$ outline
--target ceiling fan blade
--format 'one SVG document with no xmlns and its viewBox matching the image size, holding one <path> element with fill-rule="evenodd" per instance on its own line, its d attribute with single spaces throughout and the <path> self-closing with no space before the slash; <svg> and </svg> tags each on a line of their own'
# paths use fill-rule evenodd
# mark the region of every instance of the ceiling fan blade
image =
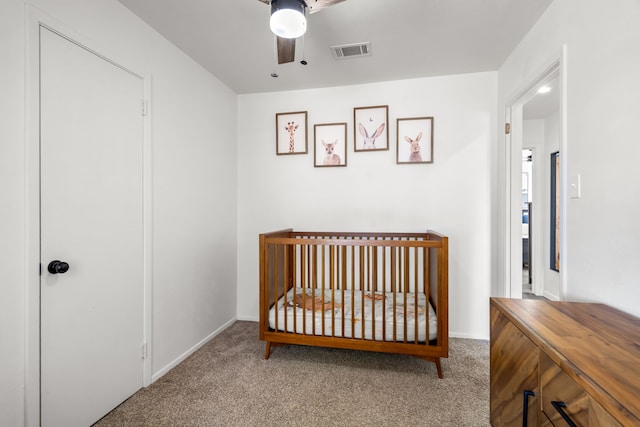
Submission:
<svg viewBox="0 0 640 427">
<path fill-rule="evenodd" d="M 310 13 L 313 13 L 338 3 L 345 1 L 346 0 L 306 0 L 306 3 L 309 9 Z M 271 0 L 257 0 L 268 5 L 271 3 Z"/>
<path fill-rule="evenodd" d="M 288 39 L 280 37 L 277 37 L 277 48 L 278 64 L 293 62 L 295 58 L 295 45 L 296 39 Z"/>
<path fill-rule="evenodd" d="M 306 0 L 307 5 L 309 9 L 310 13 L 314 13 L 336 4 L 337 4 L 342 2 L 346 0 Z"/>
</svg>

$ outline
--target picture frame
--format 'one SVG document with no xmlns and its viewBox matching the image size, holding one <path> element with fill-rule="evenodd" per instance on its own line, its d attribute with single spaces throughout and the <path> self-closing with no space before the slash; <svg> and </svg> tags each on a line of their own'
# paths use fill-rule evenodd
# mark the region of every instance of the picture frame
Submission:
<svg viewBox="0 0 640 427">
<path fill-rule="evenodd" d="M 433 163 L 433 143 L 434 121 L 434 117 L 417 117 L 413 118 L 398 118 L 396 130 L 396 164 L 416 164 Z"/>
<path fill-rule="evenodd" d="M 345 167 L 347 164 L 347 152 L 346 148 L 347 136 L 347 123 L 328 123 L 324 124 L 314 124 L 314 167 Z"/>
<path fill-rule="evenodd" d="M 381 106 L 358 107 L 354 108 L 354 120 L 353 124 L 354 130 L 354 151 L 356 152 L 389 150 L 388 125 L 388 105 L 379 105 Z"/>
<path fill-rule="evenodd" d="M 307 111 L 276 113 L 276 155 L 308 154 L 307 125 Z"/>
</svg>

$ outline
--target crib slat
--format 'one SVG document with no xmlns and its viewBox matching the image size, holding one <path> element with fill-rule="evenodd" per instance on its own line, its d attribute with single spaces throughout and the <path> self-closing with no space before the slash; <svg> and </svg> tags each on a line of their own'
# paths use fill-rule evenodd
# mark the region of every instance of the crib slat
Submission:
<svg viewBox="0 0 640 427">
<path fill-rule="evenodd" d="M 279 250 L 278 252 L 279 246 L 273 246 L 274 254 L 274 266 L 276 266 L 274 269 L 274 275 L 273 298 L 273 304 L 277 304 L 277 293 L 278 284 L 280 283 L 279 278 L 279 268 L 277 268 L 279 265 Z M 279 316 L 275 315 L 275 327 L 277 331 L 279 327 L 278 324 Z M 286 296 L 287 288 L 286 290 L 287 285 L 286 280 L 283 286 L 283 290 Z M 269 308 L 271 305 L 271 300 L 268 294 L 267 296 L 268 306 Z M 271 286 L 267 286 L 267 294 L 271 290 Z M 285 316 L 285 331 L 286 329 L 286 314 Z"/>
<path fill-rule="evenodd" d="M 312 298 L 312 315 L 310 329 L 311 327 L 311 334 L 315 334 L 316 317 L 323 314 L 317 310 L 321 309 L 317 305 L 315 297 L 316 293 L 315 287 L 313 283 L 314 282 L 313 273 L 314 268 L 313 259 L 313 250 L 315 249 L 315 245 L 307 245 L 306 251 L 307 253 L 307 271 L 311 276 L 307 281 L 309 293 Z M 305 327 L 305 335 L 307 330 Z"/>
<path fill-rule="evenodd" d="M 360 277 L 358 289 L 359 292 L 364 292 L 365 285 L 364 281 L 365 271 L 365 247 L 361 246 L 359 249 L 359 253 Z M 361 328 L 361 339 L 363 340 L 365 337 L 365 301 L 364 297 L 361 297 L 360 305 L 361 305 L 361 320 L 360 324 Z"/>
<path fill-rule="evenodd" d="M 317 287 L 317 246 L 312 244 L 311 249 L 311 264 L 312 284 L 311 288 L 312 290 L 312 294 L 315 298 Z M 312 326 L 312 334 L 316 336 L 316 325 L 315 310 L 314 310 Z"/>
<path fill-rule="evenodd" d="M 292 269 L 289 273 L 293 279 L 293 297 L 295 298 L 296 289 L 299 285 L 296 284 L 296 265 L 298 264 L 296 261 L 297 257 L 296 250 L 297 246 L 292 244 L 291 249 L 291 267 L 289 267 L 289 263 L 285 264 L 287 265 L 286 269 Z M 298 329 L 297 320 L 298 320 L 296 304 L 294 298 L 293 305 L 293 333 L 295 334 Z M 285 329 L 286 327 L 287 317 L 290 317 L 285 315 Z"/>
<path fill-rule="evenodd" d="M 386 325 L 387 321 L 386 316 L 387 305 L 386 298 L 386 294 L 387 282 L 386 271 L 387 263 L 386 265 L 387 253 L 387 248 L 383 247 L 381 251 L 382 261 L 382 293 L 383 297 L 382 304 L 382 339 L 386 341 Z"/>
<path fill-rule="evenodd" d="M 414 277 L 413 281 L 414 287 L 413 291 L 414 295 L 414 307 L 415 311 L 414 318 L 414 342 L 418 345 L 419 339 L 419 321 L 418 323 L 419 313 L 418 298 L 419 292 L 418 288 L 419 278 L 419 248 L 413 248 L 414 256 Z M 428 309 L 426 313 L 428 324 Z"/>
<path fill-rule="evenodd" d="M 410 276 L 409 267 L 409 248 L 405 246 L 404 251 L 404 257 L 403 270 L 404 274 L 403 293 L 404 314 L 403 319 L 403 327 L 404 325 L 403 334 L 404 342 L 406 343 L 408 339 L 407 337 L 408 325 L 408 321 L 407 317 L 408 313 L 408 308 L 407 289 L 409 285 Z"/>
<path fill-rule="evenodd" d="M 322 273 L 322 277 L 321 296 L 323 302 L 325 300 L 326 278 L 325 264 L 326 260 L 326 256 L 325 251 L 326 253 L 326 247 L 321 247 L 322 251 L 322 269 L 321 267 Z M 321 318 L 322 330 L 322 335 L 326 335 L 326 329 L 324 311 L 323 314 Z"/>
<path fill-rule="evenodd" d="M 371 281 L 370 290 L 372 297 L 371 303 L 372 309 L 372 320 L 371 324 L 372 334 L 372 340 L 376 341 L 376 327 L 375 294 L 377 290 L 377 265 L 376 260 L 377 258 L 376 247 L 369 247 L 371 254 L 370 258 L 371 262 L 371 266 L 370 273 Z"/>
<path fill-rule="evenodd" d="M 340 250 L 342 254 L 340 261 L 340 280 L 341 282 L 340 289 L 342 289 L 342 316 L 340 316 L 341 321 L 342 337 L 345 338 L 345 320 L 345 301 L 344 297 L 347 292 L 347 263 L 347 247 L 343 246 Z"/>
<path fill-rule="evenodd" d="M 352 338 L 355 334 L 355 260 L 356 256 L 355 251 L 355 246 L 351 246 L 351 269 L 350 267 L 351 273 L 351 330 Z"/>
<path fill-rule="evenodd" d="M 399 251 L 399 248 L 395 247 L 390 248 L 391 252 L 391 278 L 392 282 L 391 285 L 393 296 L 393 342 L 397 341 L 397 287 L 396 283 L 397 279 L 396 275 L 397 265 L 397 251 Z"/>
<path fill-rule="evenodd" d="M 423 248 L 422 252 L 423 256 L 423 292 L 425 296 L 426 304 L 427 316 L 427 320 L 425 323 L 425 327 L 426 345 L 429 346 L 430 326 L 429 316 L 430 298 L 430 269 L 429 271 L 430 265 L 429 260 L 430 248 Z"/>
<path fill-rule="evenodd" d="M 283 250 L 283 263 L 284 285 L 283 287 L 285 298 L 289 291 L 289 282 L 288 278 L 291 277 L 292 273 L 290 270 L 289 260 L 290 258 L 290 247 L 284 245 Z M 287 310 L 284 317 L 284 330 L 288 332 L 288 317 L 290 317 L 286 315 L 288 312 Z M 294 325 L 295 330 L 295 316 L 293 317 Z M 295 313 L 295 307 L 294 310 Z"/>
<path fill-rule="evenodd" d="M 335 298 L 335 286 L 334 277 L 335 255 L 335 246 L 329 246 L 329 253 L 330 257 L 329 268 L 329 282 L 331 297 L 331 322 L 330 327 L 331 337 L 335 336 L 335 314 L 334 310 Z M 323 315 L 324 318 L 324 312 Z"/>
</svg>

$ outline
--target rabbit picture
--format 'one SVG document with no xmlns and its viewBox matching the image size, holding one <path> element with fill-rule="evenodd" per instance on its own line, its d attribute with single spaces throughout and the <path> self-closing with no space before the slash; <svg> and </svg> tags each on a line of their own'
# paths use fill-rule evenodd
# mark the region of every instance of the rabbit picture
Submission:
<svg viewBox="0 0 640 427">
<path fill-rule="evenodd" d="M 370 137 L 365 127 L 360 122 L 358 125 L 359 132 L 363 138 L 363 149 L 375 149 L 375 141 L 383 132 L 385 128 L 385 123 L 382 123 Z"/>
<path fill-rule="evenodd" d="M 419 143 L 422 137 L 422 132 L 420 132 L 414 140 L 405 135 L 405 139 L 410 145 L 410 155 L 408 161 L 411 162 L 422 162 L 422 157 L 420 151 L 420 147 Z"/>
<path fill-rule="evenodd" d="M 337 144 L 337 140 L 330 143 L 328 143 L 323 140 L 322 139 L 322 143 L 325 149 L 324 165 L 329 166 L 340 165 L 341 159 L 339 155 L 334 153 L 335 148 Z"/>
</svg>

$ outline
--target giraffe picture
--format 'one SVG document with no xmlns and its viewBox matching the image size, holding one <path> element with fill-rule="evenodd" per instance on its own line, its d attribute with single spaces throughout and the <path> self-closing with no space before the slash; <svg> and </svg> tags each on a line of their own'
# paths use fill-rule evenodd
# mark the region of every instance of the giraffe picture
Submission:
<svg viewBox="0 0 640 427">
<path fill-rule="evenodd" d="M 308 152 L 307 135 L 307 112 L 276 113 L 276 155 L 297 154 L 305 154 Z"/>
</svg>

